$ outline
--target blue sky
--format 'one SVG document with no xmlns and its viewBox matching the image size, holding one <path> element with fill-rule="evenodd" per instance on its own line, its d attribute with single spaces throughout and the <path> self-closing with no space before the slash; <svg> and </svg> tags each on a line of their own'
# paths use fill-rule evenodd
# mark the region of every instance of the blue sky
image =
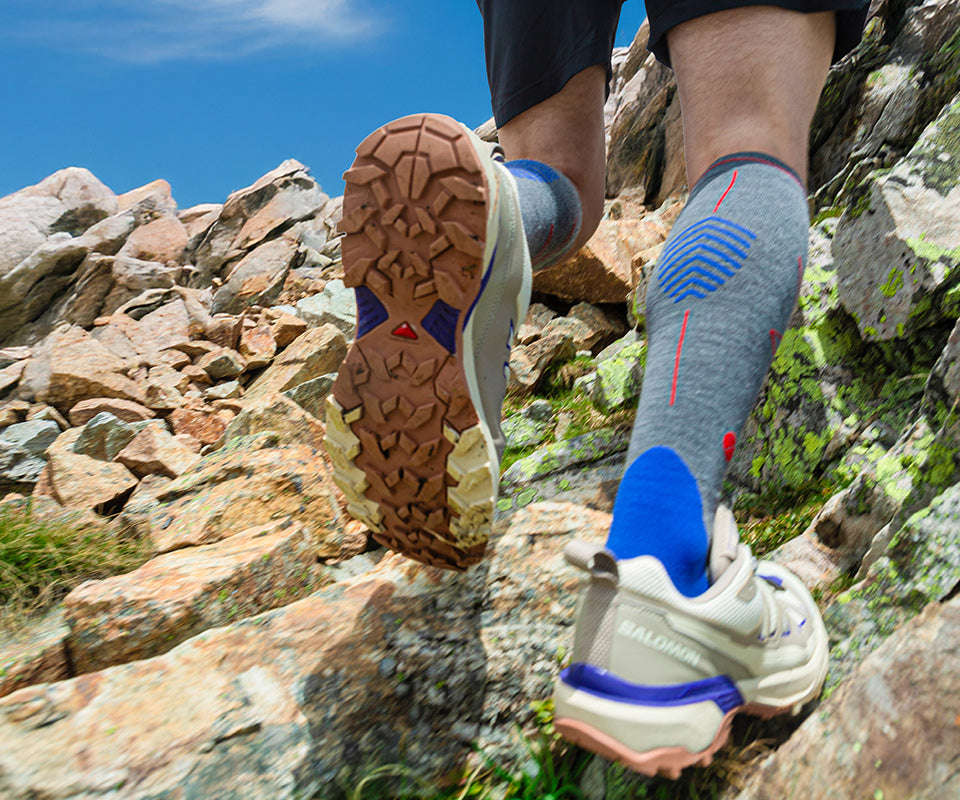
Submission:
<svg viewBox="0 0 960 800">
<path fill-rule="evenodd" d="M 65 0 L 1 0 L 0 13 L 0 197 L 34 183 L 64 166 L 85 166 L 118 194 L 160 177 L 169 180 L 181 208 L 203 202 L 222 202 L 231 191 L 246 185 L 290 156 L 302 161 L 331 196 L 342 192 L 341 175 L 353 159 L 353 147 L 378 124 L 414 111 L 443 111 L 474 127 L 491 116 L 483 60 L 481 19 L 474 0 Z M 617 45 L 628 44 L 645 16 L 641 0 L 628 0 L 623 9 Z"/>
</svg>

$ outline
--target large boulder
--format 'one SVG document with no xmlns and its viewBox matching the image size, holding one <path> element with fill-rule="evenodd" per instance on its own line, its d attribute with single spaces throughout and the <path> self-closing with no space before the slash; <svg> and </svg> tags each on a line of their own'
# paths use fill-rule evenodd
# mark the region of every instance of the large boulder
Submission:
<svg viewBox="0 0 960 800">
<path fill-rule="evenodd" d="M 61 326 L 50 334 L 37 349 L 38 355 L 26 366 L 18 391 L 37 400 L 48 403 L 66 413 L 79 401 L 96 397 L 109 397 L 127 400 L 142 404 L 145 398 L 142 388 L 127 376 L 128 365 L 83 330 L 75 326 Z"/>
<path fill-rule="evenodd" d="M 87 253 L 86 247 L 74 239 L 96 223 L 117 211 L 117 200 L 114 194 L 86 169 L 69 168 L 59 171 L 37 184 L 0 199 L 0 344 L 38 317 L 52 300 L 70 283 Z"/>
<path fill-rule="evenodd" d="M 769 756 L 736 796 L 737 800 L 775 800 L 786 797 L 796 800 L 818 800 L 824 797 L 904 798 L 917 797 L 946 800 L 960 795 L 960 773 L 954 767 L 960 746 L 960 732 L 954 699 L 960 694 L 960 672 L 955 668 L 960 654 L 960 600 L 943 605 L 933 603 L 921 616 L 892 636 L 882 647 L 866 658 L 838 690 L 773 754 Z"/>
<path fill-rule="evenodd" d="M 924 133 L 907 155 L 891 170 L 873 174 L 861 188 L 854 204 L 841 218 L 832 244 L 841 303 L 855 319 L 861 336 L 867 340 L 888 340 L 957 316 L 960 306 L 957 296 L 960 285 L 960 98 L 958 94 Z"/>
<path fill-rule="evenodd" d="M 194 280 L 199 285 L 208 285 L 212 277 L 220 275 L 225 265 L 237 262 L 250 250 L 278 236 L 297 222 L 317 215 L 327 206 L 329 199 L 302 164 L 291 158 L 262 177 L 252 185 L 232 193 L 219 211 L 217 219 L 205 233 L 192 256 L 198 272 Z"/>
<path fill-rule="evenodd" d="M 281 444 L 275 433 L 234 438 L 219 450 L 206 456 L 158 493 L 156 502 L 151 499 L 141 508 L 131 504 L 125 510 L 126 514 L 136 516 L 147 528 L 156 551 L 162 553 L 188 546 L 213 543 L 248 528 L 286 517 L 303 524 L 315 539 L 317 556 L 330 559 L 342 558 L 352 543 L 343 528 L 343 517 L 336 501 L 336 492 L 323 459 L 315 450 L 304 444 Z"/>
<path fill-rule="evenodd" d="M 64 603 L 69 633 L 67 640 L 73 668 L 79 674 L 163 653 L 202 631 L 293 601 L 313 590 L 319 574 L 313 540 L 303 526 L 281 520 L 248 529 L 215 544 L 181 549 L 159 556 L 129 574 L 83 584 L 69 594 Z"/>
<path fill-rule="evenodd" d="M 957 47 L 957 31 L 960 24 L 960 7 L 952 0 L 875 0 L 863 39 L 854 52 L 831 69 L 812 125 L 809 185 L 821 207 L 844 199 L 871 169 L 891 167 L 912 145 L 918 136 L 956 92 L 960 63 L 960 51 Z"/>
</svg>

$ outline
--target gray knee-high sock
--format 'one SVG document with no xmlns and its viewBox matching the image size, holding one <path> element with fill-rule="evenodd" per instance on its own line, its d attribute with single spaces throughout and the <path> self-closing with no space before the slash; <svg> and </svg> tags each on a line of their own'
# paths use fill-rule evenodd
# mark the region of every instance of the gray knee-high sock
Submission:
<svg viewBox="0 0 960 800">
<path fill-rule="evenodd" d="M 524 229 L 534 270 L 542 269 L 558 261 L 568 252 L 580 229 L 582 218 L 582 211 L 579 195 L 574 185 L 566 176 L 544 163 L 532 160 L 521 159 L 506 162 L 504 166 L 509 170 L 516 180 Z"/>
<path fill-rule="evenodd" d="M 617 500 L 610 545 L 620 558 L 647 553 L 650 538 L 677 536 L 682 540 L 695 535 L 664 530 L 663 509 L 701 503 L 700 514 L 686 517 L 703 520 L 708 536 L 719 499 L 722 480 L 742 427 L 751 410 L 795 304 L 807 251 L 809 217 L 804 186 L 796 174 L 780 161 L 760 153 L 736 153 L 716 161 L 695 186 L 664 247 L 647 291 L 646 314 L 648 349 L 645 374 L 624 477 Z M 660 519 L 654 519 L 641 507 L 644 495 L 660 504 Z M 649 519 L 655 529 L 644 533 L 643 526 L 629 523 L 638 519 Z M 656 472 L 672 474 L 670 481 L 657 478 Z"/>
</svg>

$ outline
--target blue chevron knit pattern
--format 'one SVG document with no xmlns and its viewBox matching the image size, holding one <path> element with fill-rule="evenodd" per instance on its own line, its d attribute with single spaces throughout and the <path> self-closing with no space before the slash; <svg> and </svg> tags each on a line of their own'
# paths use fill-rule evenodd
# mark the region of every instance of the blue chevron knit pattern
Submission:
<svg viewBox="0 0 960 800">
<path fill-rule="evenodd" d="M 645 374 L 624 477 L 617 496 L 635 496 L 619 519 L 615 509 L 611 543 L 621 559 L 654 552 L 656 540 L 669 536 L 702 554 L 719 501 L 722 481 L 743 426 L 759 392 L 795 304 L 807 252 L 809 218 L 804 187 L 794 172 L 780 161 L 760 153 L 737 153 L 717 160 L 696 184 L 664 247 L 646 293 L 646 322 L 648 345 Z M 638 458 L 652 448 L 667 448 L 684 464 L 699 490 L 702 522 L 691 531 L 687 513 L 665 521 L 662 510 L 672 502 L 689 504 L 689 486 L 672 488 L 676 481 L 653 481 Z M 652 467 L 663 468 L 663 454 L 649 461 Z M 659 509 L 656 514 L 645 512 L 645 502 Z"/>
<path fill-rule="evenodd" d="M 517 159 L 504 164 L 516 180 L 523 224 L 534 270 L 540 270 L 558 261 L 565 256 L 580 230 L 582 218 L 582 210 L 579 195 L 573 183 L 565 176 L 543 162 Z"/>
</svg>

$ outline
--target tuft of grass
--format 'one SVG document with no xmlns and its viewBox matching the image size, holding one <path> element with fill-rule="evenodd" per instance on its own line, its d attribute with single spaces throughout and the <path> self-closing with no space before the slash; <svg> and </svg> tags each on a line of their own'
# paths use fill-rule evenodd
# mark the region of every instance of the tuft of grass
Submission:
<svg viewBox="0 0 960 800">
<path fill-rule="evenodd" d="M 23 622 L 26 618 L 49 609 L 72 589 L 86 580 L 102 578 L 130 571 L 145 562 L 149 556 L 149 543 L 143 539 L 120 536 L 116 531 L 69 512 L 60 515 L 38 514 L 30 502 L 20 505 L 8 504 L 0 507 L 0 627 L 13 627 Z"/>
<path fill-rule="evenodd" d="M 836 491 L 835 487 L 824 484 L 804 492 L 780 492 L 764 495 L 753 495 L 742 498 L 736 505 L 738 519 L 747 519 L 740 526 L 742 539 L 752 547 L 755 556 L 760 557 L 774 550 L 801 533 L 808 527 L 824 504 Z"/>
</svg>

